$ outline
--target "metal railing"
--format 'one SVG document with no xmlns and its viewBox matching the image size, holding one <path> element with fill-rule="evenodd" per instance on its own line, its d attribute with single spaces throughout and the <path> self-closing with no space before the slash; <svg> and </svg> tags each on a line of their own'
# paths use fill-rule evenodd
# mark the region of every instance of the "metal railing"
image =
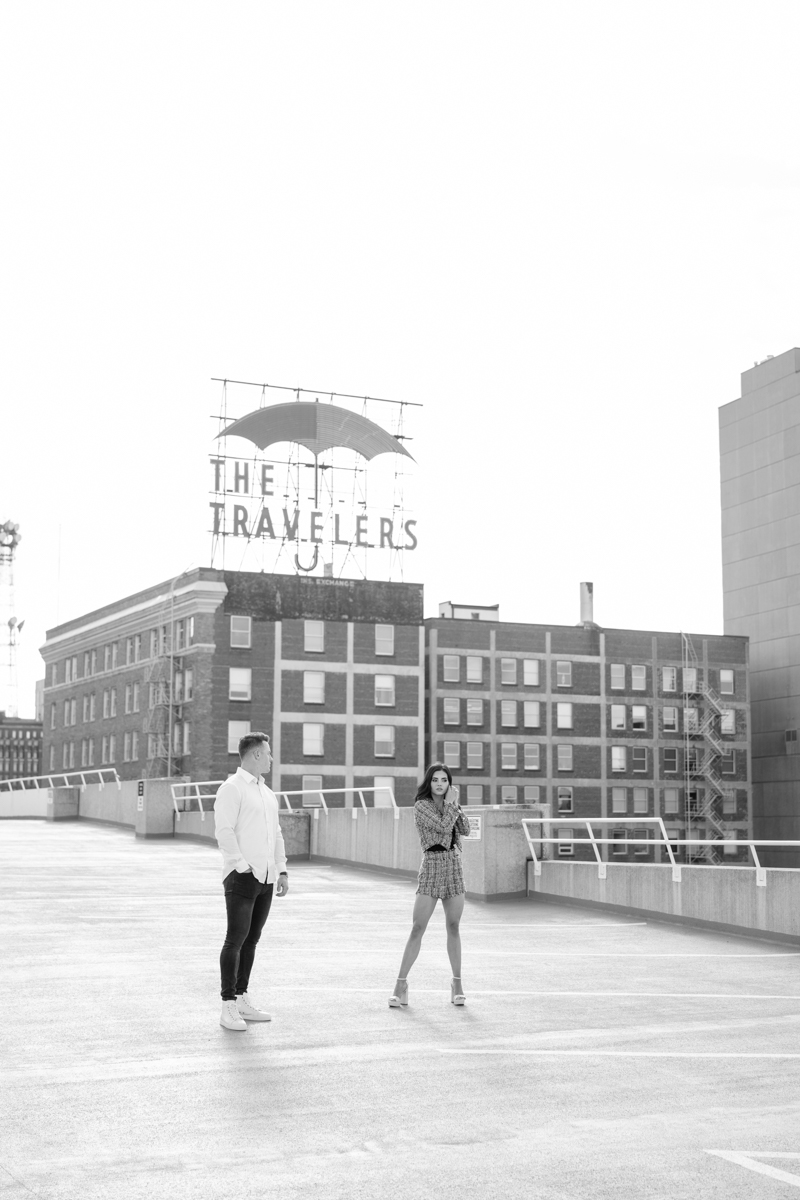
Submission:
<svg viewBox="0 0 800 1200">
<path fill-rule="evenodd" d="M 283 800 L 290 814 L 295 812 L 289 797 L 310 796 L 319 797 L 320 805 L 306 805 L 300 807 L 313 808 L 315 820 L 321 808 L 327 815 L 329 808 L 325 796 L 356 794 L 364 811 L 368 811 L 365 794 L 381 792 L 388 794 L 395 818 L 399 820 L 399 811 L 392 788 L 384 786 L 378 787 L 318 789 L 283 790 L 274 792 L 279 802 Z M 179 801 L 196 802 L 201 816 L 201 822 L 205 820 L 206 811 L 203 806 L 203 801 L 213 802 L 217 791 L 226 780 L 183 782 L 171 784 L 173 804 L 177 821 L 181 819 L 181 810 L 178 806 Z M 358 810 L 354 805 L 352 811 L 354 820 L 357 816 Z"/>
<path fill-rule="evenodd" d="M 0 792 L 8 792 L 78 786 L 84 791 L 89 783 L 98 783 L 102 791 L 106 783 L 115 783 L 121 790 L 121 781 L 115 768 L 94 769 L 15 778 L 0 781 Z"/>
<path fill-rule="evenodd" d="M 585 838 L 564 838 L 544 836 L 544 832 L 534 835 L 528 827 L 535 825 L 553 825 L 567 827 L 566 823 L 550 816 L 538 818 L 522 818 L 522 825 L 534 866 L 534 876 L 541 876 L 542 859 L 537 855 L 535 844 L 572 845 L 593 845 L 599 879 L 606 879 L 608 863 L 601 858 L 599 847 L 605 845 L 632 845 L 640 847 L 646 844 L 649 850 L 659 844 L 666 847 L 672 870 L 672 881 L 680 884 L 682 864 L 677 863 L 672 849 L 681 846 L 699 846 L 705 849 L 712 845 L 719 847 L 732 846 L 749 849 L 756 871 L 756 885 L 764 888 L 767 884 L 767 868 L 761 865 L 756 847 L 800 847 L 800 841 L 778 840 L 749 840 L 739 839 L 712 843 L 707 840 L 669 838 L 662 817 L 643 818 L 569 818 L 569 827 L 577 824 L 585 826 L 589 835 Z M 632 825 L 656 825 L 662 837 L 644 843 L 641 839 L 625 837 L 621 838 L 608 838 L 596 837 L 592 827 L 599 825 L 627 826 Z M 730 869 L 734 864 L 708 863 L 704 869 Z"/>
</svg>

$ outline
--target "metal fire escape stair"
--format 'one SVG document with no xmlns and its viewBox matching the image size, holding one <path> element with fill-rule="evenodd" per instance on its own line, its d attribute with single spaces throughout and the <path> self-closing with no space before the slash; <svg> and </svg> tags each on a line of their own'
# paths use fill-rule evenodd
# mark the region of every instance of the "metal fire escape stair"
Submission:
<svg viewBox="0 0 800 1200">
<path fill-rule="evenodd" d="M 710 685 L 701 679 L 701 666 L 689 636 L 682 633 L 683 655 L 685 802 L 687 838 L 692 838 L 691 823 L 701 824 L 708 840 L 702 851 L 689 851 L 686 858 L 690 862 L 703 861 L 713 864 L 721 862 L 718 845 L 724 842 L 728 827 L 717 807 L 733 791 L 725 785 L 717 769 L 717 761 L 725 754 L 725 746 L 717 733 L 717 724 L 724 707 L 720 697 Z M 690 700 L 701 709 L 696 726 L 689 728 L 685 713 Z M 688 689 L 686 680 L 693 669 L 695 686 Z"/>
</svg>

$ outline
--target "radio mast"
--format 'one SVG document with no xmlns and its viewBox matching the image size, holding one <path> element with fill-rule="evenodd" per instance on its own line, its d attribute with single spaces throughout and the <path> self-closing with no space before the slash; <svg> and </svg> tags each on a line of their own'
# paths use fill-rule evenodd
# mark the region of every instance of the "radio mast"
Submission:
<svg viewBox="0 0 800 1200">
<path fill-rule="evenodd" d="M 14 561 L 16 548 L 21 538 L 18 524 L 7 521 L 0 525 L 0 710 L 11 716 L 18 716 L 17 662 L 16 658 L 17 638 L 23 623 L 18 623 L 15 611 L 14 584 Z"/>
</svg>

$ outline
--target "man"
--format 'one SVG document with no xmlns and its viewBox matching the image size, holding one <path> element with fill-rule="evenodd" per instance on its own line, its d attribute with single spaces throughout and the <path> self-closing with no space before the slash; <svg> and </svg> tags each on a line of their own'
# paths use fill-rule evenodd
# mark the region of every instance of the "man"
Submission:
<svg viewBox="0 0 800 1200">
<path fill-rule="evenodd" d="M 278 897 L 289 892 L 285 848 L 278 817 L 278 800 L 261 777 L 270 770 L 272 760 L 268 735 L 254 731 L 242 737 L 238 745 L 241 766 L 219 788 L 215 801 L 215 833 L 223 856 L 223 882 L 227 912 L 227 934 L 220 956 L 222 1010 L 219 1023 L 229 1030 L 247 1030 L 246 1021 L 270 1021 L 270 1015 L 259 1009 L 247 992 L 257 944 L 269 913 L 276 879 Z"/>
</svg>

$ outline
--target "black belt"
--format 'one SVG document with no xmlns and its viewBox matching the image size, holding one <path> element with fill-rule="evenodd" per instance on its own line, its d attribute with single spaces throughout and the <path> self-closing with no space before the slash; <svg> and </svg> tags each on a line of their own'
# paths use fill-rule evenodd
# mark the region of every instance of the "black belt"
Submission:
<svg viewBox="0 0 800 1200">
<path fill-rule="evenodd" d="M 439 844 L 435 845 L 427 848 L 427 852 L 444 853 L 448 852 L 447 848 Z"/>
</svg>

